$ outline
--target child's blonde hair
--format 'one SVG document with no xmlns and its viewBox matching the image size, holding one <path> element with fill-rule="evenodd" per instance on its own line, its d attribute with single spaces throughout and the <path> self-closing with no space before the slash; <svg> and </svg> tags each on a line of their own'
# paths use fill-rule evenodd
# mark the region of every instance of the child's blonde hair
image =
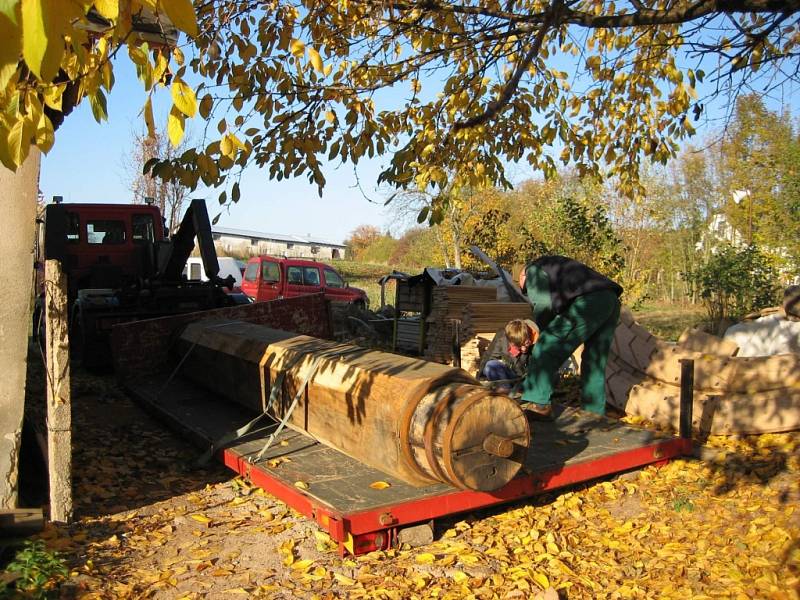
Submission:
<svg viewBox="0 0 800 600">
<path fill-rule="evenodd" d="M 529 341 L 530 339 L 529 325 L 522 319 L 515 319 L 508 322 L 505 327 L 505 333 L 509 343 L 519 347 Z"/>
</svg>

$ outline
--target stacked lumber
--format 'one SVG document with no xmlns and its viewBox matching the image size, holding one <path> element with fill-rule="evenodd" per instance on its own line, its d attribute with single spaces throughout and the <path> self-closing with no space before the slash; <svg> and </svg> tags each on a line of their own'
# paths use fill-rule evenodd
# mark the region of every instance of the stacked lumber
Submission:
<svg viewBox="0 0 800 600">
<path fill-rule="evenodd" d="M 496 299 L 496 288 L 492 287 L 464 286 L 439 286 L 433 289 L 431 310 L 428 320 L 461 319 L 464 308 L 469 304 L 476 303 L 493 303 Z"/>
<path fill-rule="evenodd" d="M 418 351 L 420 344 L 420 335 L 421 319 L 418 317 L 411 317 L 407 318 L 401 318 L 397 320 L 396 341 L 396 348 L 403 350 L 409 350 Z"/>
<path fill-rule="evenodd" d="M 486 332 L 479 333 L 467 339 L 461 347 L 461 367 L 473 376 L 478 376 L 481 359 L 497 332 Z"/>
<path fill-rule="evenodd" d="M 465 307 L 461 320 L 461 337 L 465 339 L 471 338 L 480 333 L 495 332 L 503 327 L 510 321 L 516 319 L 533 319 L 531 306 L 527 303 L 479 302 L 470 304 Z"/>
<path fill-rule="evenodd" d="M 493 301 L 496 297 L 496 289 L 492 287 L 464 286 L 439 286 L 433 289 L 432 296 L 431 310 L 426 320 L 427 325 L 425 359 L 445 364 L 452 364 L 454 357 L 453 352 L 454 341 L 458 333 L 459 323 L 465 307 L 471 303 L 484 303 Z"/>
</svg>

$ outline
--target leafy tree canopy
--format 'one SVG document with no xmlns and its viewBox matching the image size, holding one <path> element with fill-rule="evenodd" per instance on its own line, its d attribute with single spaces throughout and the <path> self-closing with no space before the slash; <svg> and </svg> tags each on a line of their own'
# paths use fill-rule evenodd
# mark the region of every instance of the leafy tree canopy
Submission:
<svg viewBox="0 0 800 600">
<path fill-rule="evenodd" d="M 623 192 L 639 192 L 638 169 L 645 156 L 662 163 L 675 154 L 679 141 L 694 131 L 691 121 L 704 110 L 698 83 L 708 78 L 712 95 L 748 85 L 766 71 L 765 86 L 797 76 L 799 0 L 633 0 L 616 3 L 599 0 L 451 0 L 397 1 L 353 0 L 203 0 L 195 3 L 196 21 L 189 0 L 97 0 L 61 0 L 0 0 L 0 32 L 4 37 L 0 68 L 4 107 L 0 135 L 0 159 L 8 166 L 20 165 L 32 143 L 46 151 L 53 142 L 53 124 L 44 107 L 57 111 L 64 92 L 76 81 L 75 102 L 87 96 L 98 119 L 105 117 L 105 91 L 114 83 L 110 58 L 124 41 L 148 93 L 159 85 L 169 85 L 173 101 L 167 133 L 176 146 L 183 136 L 184 121 L 197 113 L 211 125 L 201 145 L 176 159 L 147 164 L 158 176 L 179 178 L 185 185 L 221 185 L 226 177 L 253 163 L 265 168 L 272 179 L 304 175 L 321 188 L 325 183 L 321 158 L 355 163 L 368 156 L 385 155 L 391 158 L 380 179 L 396 187 L 508 185 L 503 165 L 520 160 L 552 176 L 559 162 L 572 162 L 580 174 L 618 176 Z M 164 16 L 191 37 L 187 58 L 130 34 L 146 12 Z M 203 81 L 195 91 L 184 82 L 188 68 Z M 149 127 L 153 125 L 149 95 L 142 112 Z M 233 184 L 230 200 L 238 200 L 238 184 Z"/>
</svg>

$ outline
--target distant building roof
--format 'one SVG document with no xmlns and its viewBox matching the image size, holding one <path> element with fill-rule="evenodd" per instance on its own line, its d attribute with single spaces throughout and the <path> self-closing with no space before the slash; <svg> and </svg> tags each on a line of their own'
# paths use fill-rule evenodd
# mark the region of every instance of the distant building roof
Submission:
<svg viewBox="0 0 800 600">
<path fill-rule="evenodd" d="M 222 227 L 212 227 L 212 233 L 215 234 L 246 238 L 253 238 L 268 241 L 275 241 L 302 244 L 311 245 L 317 245 L 340 248 L 345 248 L 345 245 L 320 239 L 315 237 L 294 235 L 280 234 Z"/>
</svg>

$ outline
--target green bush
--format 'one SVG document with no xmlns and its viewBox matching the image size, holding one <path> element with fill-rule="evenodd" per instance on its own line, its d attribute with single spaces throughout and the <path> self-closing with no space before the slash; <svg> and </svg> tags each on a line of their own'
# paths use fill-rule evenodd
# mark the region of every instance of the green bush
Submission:
<svg viewBox="0 0 800 600">
<path fill-rule="evenodd" d="M 697 269 L 689 276 L 698 290 L 704 304 L 713 329 L 718 332 L 722 325 L 729 320 L 737 320 L 747 314 L 776 304 L 778 300 L 778 273 L 767 257 L 754 244 L 740 250 L 727 244 L 713 254 Z"/>
<path fill-rule="evenodd" d="M 7 572 L 18 576 L 15 582 L 15 589 L 5 588 L 0 590 L 0 598 L 20 598 L 43 599 L 57 597 L 58 587 L 68 575 L 67 567 L 57 553 L 47 549 L 43 541 L 36 541 L 26 541 L 22 549 L 17 552 L 14 558 L 6 567 Z"/>
</svg>

